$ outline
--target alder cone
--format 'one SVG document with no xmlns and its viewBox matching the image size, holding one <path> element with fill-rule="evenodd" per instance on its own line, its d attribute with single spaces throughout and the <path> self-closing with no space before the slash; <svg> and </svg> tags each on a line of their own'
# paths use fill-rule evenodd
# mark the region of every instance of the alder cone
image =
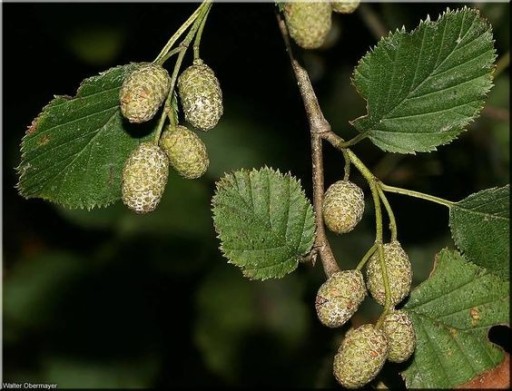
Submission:
<svg viewBox="0 0 512 391">
<path fill-rule="evenodd" d="M 164 151 L 158 146 L 150 142 L 146 142 L 140 144 L 132 153 L 127 160 L 124 167 L 122 175 L 122 201 L 129 209 L 141 214 L 153 211 L 157 206 L 163 194 L 168 179 L 169 161 Z"/>
<path fill-rule="evenodd" d="M 331 28 L 332 20 L 332 10 L 330 2 L 295 2 L 285 3 L 284 10 L 284 14 L 289 33 L 293 40 L 301 47 L 305 49 L 312 49 L 319 48 L 324 42 Z"/>
<path fill-rule="evenodd" d="M 182 176 L 188 179 L 193 179 L 201 177 L 206 171 L 209 165 L 209 161 L 206 147 L 202 140 L 192 131 L 183 126 L 179 125 L 175 127 L 170 127 L 163 132 L 160 141 L 160 145 L 169 158 L 170 165 Z"/>
<path fill-rule="evenodd" d="M 415 349 L 416 341 L 415 333 L 411 319 L 406 311 L 402 310 L 395 310 L 390 313 L 384 318 L 383 329 L 389 344 L 388 360 L 392 362 L 399 363 L 406 361 L 413 353 Z"/>
<path fill-rule="evenodd" d="M 331 185 L 327 190 L 324 196 L 323 207 L 323 214 L 324 222 L 328 229 L 335 233 L 340 234 L 347 233 L 353 230 L 362 218 L 364 210 L 364 194 L 360 187 L 349 181 L 341 180 Z"/>
<path fill-rule="evenodd" d="M 315 302 L 315 306 L 318 318 L 326 326 L 332 328 L 339 327 L 346 323 L 353 315 L 357 310 L 359 306 L 366 296 L 366 289 L 362 273 L 357 270 L 348 270 L 335 273 L 319 288 Z"/>
<path fill-rule="evenodd" d="M 215 127 L 223 114 L 223 108 L 222 93 L 219 82 L 212 69 L 200 61 L 197 61 L 181 74 L 178 80 L 178 90 L 185 118 L 192 126 L 203 131 L 207 131 Z"/>
<path fill-rule="evenodd" d="M 394 241 L 383 246 L 384 254 L 384 261 L 386 265 L 391 294 L 391 303 L 393 306 L 399 303 L 409 294 L 412 281 L 412 271 L 411 264 L 407 255 L 398 241 Z M 385 289 L 379 257 L 379 253 L 377 250 L 370 258 L 368 262 L 366 271 L 367 281 L 367 287 L 373 298 L 381 305 L 385 305 Z"/>
<path fill-rule="evenodd" d="M 162 66 L 151 63 L 140 63 L 128 74 L 124 80 L 120 90 L 120 107 L 122 115 L 132 123 L 141 123 L 146 122 L 153 118 L 167 96 L 170 86 L 170 78 L 168 72 Z"/>
<path fill-rule="evenodd" d="M 338 13 L 347 14 L 353 13 L 358 7 L 360 3 L 360 0 L 344 0 L 339 1 L 334 1 L 331 3 L 333 11 Z"/>
<path fill-rule="evenodd" d="M 342 386 L 352 389 L 361 387 L 373 380 L 380 371 L 385 363 L 389 347 L 383 331 L 377 329 L 371 324 L 364 324 L 358 328 L 349 330 L 346 335 L 337 353 L 334 358 L 333 372 L 336 379 Z"/>
</svg>

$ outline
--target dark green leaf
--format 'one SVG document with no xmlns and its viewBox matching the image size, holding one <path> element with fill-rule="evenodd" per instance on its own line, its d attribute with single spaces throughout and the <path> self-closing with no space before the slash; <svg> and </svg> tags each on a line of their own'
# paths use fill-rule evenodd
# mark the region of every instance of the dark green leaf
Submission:
<svg viewBox="0 0 512 391">
<path fill-rule="evenodd" d="M 492 85 L 492 66 L 495 56 L 491 26 L 479 14 L 477 10 L 465 8 L 457 11 L 447 11 L 435 22 L 423 20 L 415 31 L 408 33 L 403 29 L 381 40 L 373 50 L 364 56 L 354 71 L 353 82 L 360 93 L 367 101 L 368 114 L 355 120 L 353 124 L 361 132 L 367 132 L 368 136 L 377 146 L 386 151 L 403 153 L 428 152 L 455 139 L 479 113 L 483 106 L 485 98 Z"/>
<path fill-rule="evenodd" d="M 468 259 L 478 265 L 487 269 L 505 279 L 509 279 L 510 257 L 510 185 L 504 187 L 488 189 L 475 193 L 456 203 L 450 209 L 450 226 L 455 243 Z"/>
<path fill-rule="evenodd" d="M 464 260 L 458 253 L 445 249 L 438 254 L 432 274 L 429 279 L 415 289 L 405 307 L 412 318 L 417 339 L 417 347 L 411 364 L 403 374 L 408 388 L 433 388 L 437 389 L 452 388 L 468 381 L 481 373 L 498 365 L 503 359 L 503 350 L 489 342 L 487 335 L 491 326 L 502 324 L 509 324 L 510 309 L 509 284 L 486 270 Z"/>
<path fill-rule="evenodd" d="M 217 190 L 213 200 L 214 223 L 221 242 L 221 250 L 230 262 L 242 268 L 246 277 L 257 279 L 280 278 L 296 269 L 300 257 L 308 253 L 313 245 L 315 234 L 315 228 L 313 210 L 298 181 L 290 175 L 284 175 L 269 168 L 257 170 L 241 170 L 223 177 L 217 184 Z"/>
<path fill-rule="evenodd" d="M 121 198 L 121 172 L 126 159 L 130 153 L 141 141 L 140 137 L 148 134 L 156 124 L 155 121 L 142 126 L 132 126 L 123 120 L 119 107 L 119 90 L 125 75 L 133 65 L 127 65 L 111 69 L 94 77 L 84 80 L 73 98 L 60 96 L 51 101 L 33 122 L 22 141 L 22 160 L 18 169 L 20 176 L 18 187 L 21 195 L 27 198 L 39 197 L 70 208 L 90 208 L 108 205 Z"/>
</svg>

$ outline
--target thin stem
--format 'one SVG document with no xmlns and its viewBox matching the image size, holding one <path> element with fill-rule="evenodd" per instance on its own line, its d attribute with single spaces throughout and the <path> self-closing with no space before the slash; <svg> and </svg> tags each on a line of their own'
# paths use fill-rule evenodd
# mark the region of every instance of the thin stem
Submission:
<svg viewBox="0 0 512 391">
<path fill-rule="evenodd" d="M 160 65 L 163 64 L 165 57 L 169 51 L 181 36 L 192 24 L 203 11 L 205 7 L 209 7 L 212 0 L 205 0 L 191 15 L 178 29 L 171 37 L 158 55 L 153 62 Z"/>
<path fill-rule="evenodd" d="M 381 209 L 380 199 L 375 181 L 371 181 L 370 186 L 375 207 L 376 231 L 376 242 L 379 255 L 379 261 L 381 269 L 381 275 L 383 280 L 385 292 L 385 300 L 384 313 L 386 313 L 391 306 L 391 292 L 389 280 L 388 275 L 387 266 L 385 262 L 383 246 L 382 210 Z M 379 328 L 378 324 L 376 327 Z"/>
<path fill-rule="evenodd" d="M 348 181 L 350 177 L 351 165 L 350 159 L 346 150 L 344 148 L 342 151 L 344 158 L 345 162 L 344 171 L 344 180 L 347 181 Z"/>
<path fill-rule="evenodd" d="M 386 264 L 385 263 L 384 255 L 384 251 L 382 243 L 379 243 L 378 246 L 379 256 L 379 260 L 382 271 L 382 275 L 384 283 L 385 293 L 385 305 L 383 311 L 375 325 L 375 329 L 380 329 L 387 314 L 392 309 L 391 298 L 391 293 Z"/>
<path fill-rule="evenodd" d="M 380 39 L 380 38 L 388 33 L 388 31 L 380 20 L 378 16 L 368 4 L 362 3 L 359 7 L 359 14 L 368 28 L 376 39 Z"/>
<path fill-rule="evenodd" d="M 329 277 L 340 270 L 326 236 L 323 219 L 323 214 L 322 210 L 324 191 L 324 177 L 322 143 L 322 133 L 331 132 L 330 124 L 324 118 L 307 72 L 300 66 L 298 62 L 294 59 L 285 22 L 277 12 L 278 24 L 285 43 L 286 47 L 304 104 L 309 122 L 312 154 L 313 205 L 314 205 L 316 229 L 315 247 L 319 252 L 325 275 Z"/>
<path fill-rule="evenodd" d="M 169 107 L 167 113 L 168 111 L 168 116 L 170 124 L 174 129 L 178 124 L 178 121 L 177 114 L 173 109 L 173 105 L 178 103 L 174 100 L 176 100 L 176 96 L 175 93 L 168 95 L 171 96 Z"/>
<path fill-rule="evenodd" d="M 188 48 L 198 30 L 202 21 L 202 18 L 211 5 L 211 1 L 207 1 L 198 8 L 199 12 L 199 16 L 196 17 L 193 25 L 179 46 L 179 53 L 171 77 L 169 93 L 167 97 L 162 115 L 155 133 L 155 142 L 158 143 L 162 132 L 164 123 L 171 107 L 170 103 L 171 103 L 175 88 L 179 71 L 185 55 Z"/>
<path fill-rule="evenodd" d="M 164 105 L 164 109 L 163 110 L 156 129 L 154 141 L 155 144 L 158 145 L 160 138 L 165 122 L 169 108 L 169 97 L 173 94 L 169 94 Z"/>
<path fill-rule="evenodd" d="M 393 211 L 385 194 L 380 186 L 380 182 L 379 184 L 378 189 L 379 195 L 383 204 L 385 207 L 387 214 L 389 218 L 389 226 L 391 233 L 391 241 L 396 241 L 398 237 L 396 220 Z"/>
<path fill-rule="evenodd" d="M 162 64 L 166 62 L 166 61 L 174 55 L 179 53 L 182 49 L 181 47 L 178 47 L 170 51 L 159 61 L 161 65 Z"/>
<path fill-rule="evenodd" d="M 376 181 L 376 179 L 372 173 L 366 166 L 350 149 L 346 149 L 346 153 L 352 163 L 360 172 L 367 181 L 368 181 L 370 185 Z"/>
<path fill-rule="evenodd" d="M 383 314 L 377 323 L 376 327 L 379 328 L 383 320 L 383 316 L 385 316 L 391 307 L 391 292 L 387 269 L 384 257 L 383 244 L 383 231 L 382 216 L 381 201 L 379 191 L 380 182 L 374 176 L 371 172 L 357 156 L 349 149 L 347 149 L 347 154 L 354 165 L 361 173 L 368 183 L 370 187 L 374 203 L 375 209 L 376 233 L 376 237 L 375 244 L 379 253 L 379 259 L 385 292 L 385 302 Z"/>
<path fill-rule="evenodd" d="M 341 137 L 332 131 L 327 131 L 329 132 L 325 132 L 322 134 L 322 138 L 329 142 L 332 146 L 341 151 L 349 146 L 345 140 Z"/>
<path fill-rule="evenodd" d="M 337 144 L 342 148 L 346 148 L 354 145 L 367 138 L 369 132 L 367 130 L 366 132 L 362 132 L 358 134 L 358 135 L 347 141 Z"/>
<path fill-rule="evenodd" d="M 378 184 L 382 190 L 388 192 L 400 194 L 422 199 L 436 203 L 450 208 L 455 205 L 455 203 L 444 199 L 427 194 L 411 190 L 390 186 L 383 183 Z"/>
<path fill-rule="evenodd" d="M 361 271 L 369 259 L 375 252 L 377 249 L 377 243 L 374 243 L 372 246 L 366 253 L 359 263 L 356 268 L 356 270 Z"/>
<path fill-rule="evenodd" d="M 499 60 L 497 61 L 495 71 L 493 76 L 495 80 L 502 72 L 508 68 L 510 61 L 510 51 L 508 51 L 508 52 L 501 56 Z"/>
<path fill-rule="evenodd" d="M 194 42 L 193 48 L 194 56 L 194 60 L 199 59 L 200 59 L 200 44 L 203 32 L 211 7 L 209 6 L 204 14 L 204 16 L 202 16 L 202 20 L 196 35 Z"/>
<path fill-rule="evenodd" d="M 382 212 L 378 190 L 378 189 L 373 180 L 369 182 L 369 183 L 374 203 L 375 209 L 376 231 L 376 243 L 383 243 L 383 235 Z"/>
<path fill-rule="evenodd" d="M 506 108 L 504 108 L 486 105 L 482 111 L 482 115 L 497 121 L 509 122 L 510 120 L 510 111 Z"/>
</svg>

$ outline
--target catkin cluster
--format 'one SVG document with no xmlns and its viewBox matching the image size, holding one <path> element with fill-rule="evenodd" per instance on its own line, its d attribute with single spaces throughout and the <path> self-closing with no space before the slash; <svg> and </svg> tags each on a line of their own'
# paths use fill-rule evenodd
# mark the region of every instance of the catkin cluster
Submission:
<svg viewBox="0 0 512 391">
<path fill-rule="evenodd" d="M 158 142 L 143 142 L 130 155 L 125 163 L 122 174 L 122 200 L 127 207 L 137 213 L 147 213 L 155 210 L 160 201 L 166 186 L 170 167 L 183 177 L 189 179 L 196 179 L 205 174 L 209 165 L 209 160 L 206 146 L 196 133 L 182 125 L 169 124 L 163 131 Z M 134 65 L 123 81 L 119 96 L 121 113 L 131 123 L 143 123 L 151 120 L 171 93 L 171 80 L 168 73 L 162 66 L 152 63 L 140 63 Z M 196 60 L 193 65 L 186 69 L 180 76 L 178 80 L 179 97 L 182 103 L 185 119 L 195 128 L 207 131 L 216 126 L 223 112 L 222 93 L 219 83 L 212 70 L 200 60 Z"/>
<path fill-rule="evenodd" d="M 413 354 L 415 347 L 415 334 L 412 322 L 407 312 L 394 309 L 410 292 L 412 277 L 412 268 L 408 257 L 398 240 L 382 245 L 382 252 L 377 248 L 367 261 L 365 278 L 359 269 L 342 271 L 332 274 L 318 290 L 315 302 L 315 307 L 318 318 L 323 325 L 332 328 L 340 327 L 350 320 L 366 296 L 368 290 L 373 299 L 383 306 L 386 304 L 386 279 L 388 283 L 388 305 L 390 309 L 382 320 L 379 328 L 369 324 L 350 330 L 347 334 L 334 358 L 333 372 L 338 382 L 346 388 L 360 388 L 374 379 L 383 366 L 386 360 L 398 363 L 405 361 Z M 344 234 L 352 231 L 361 220 L 364 212 L 364 193 L 358 186 L 347 180 L 339 180 L 330 186 L 325 193 L 322 208 L 323 219 L 327 228 L 337 234 Z"/>
</svg>

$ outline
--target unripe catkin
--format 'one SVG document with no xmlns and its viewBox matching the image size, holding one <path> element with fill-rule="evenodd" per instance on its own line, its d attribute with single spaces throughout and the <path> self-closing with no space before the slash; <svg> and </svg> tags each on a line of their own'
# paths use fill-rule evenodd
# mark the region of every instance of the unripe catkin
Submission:
<svg viewBox="0 0 512 391">
<path fill-rule="evenodd" d="M 362 273 L 357 270 L 348 270 L 335 273 L 319 288 L 315 302 L 315 306 L 319 320 L 326 326 L 331 328 L 340 327 L 348 321 L 356 311 L 366 295 L 366 288 L 364 282 Z"/>
<path fill-rule="evenodd" d="M 361 0 L 337 0 L 339 1 L 335 1 L 331 2 L 332 8 L 333 11 L 339 13 L 348 14 L 352 13 L 358 8 L 360 1 Z"/>
<path fill-rule="evenodd" d="M 331 28 L 332 23 L 331 18 L 332 11 L 330 3 L 325 1 L 319 2 L 295 2 L 285 3 L 284 10 L 284 14 L 289 33 L 293 40 L 301 47 L 305 49 L 312 49 L 319 48 L 324 42 Z"/>
<path fill-rule="evenodd" d="M 168 72 L 162 66 L 151 63 L 141 63 L 136 65 L 132 71 L 128 74 L 124 80 L 120 90 L 120 108 L 123 115 L 130 123 L 141 123 L 146 122 L 152 119 L 165 99 L 169 91 L 170 85 L 170 78 Z"/>
<path fill-rule="evenodd" d="M 384 260 L 386 267 L 391 293 L 391 304 L 395 305 L 402 301 L 410 292 L 412 280 L 412 271 L 411 264 L 407 255 L 398 241 L 394 241 L 383 246 L 384 254 Z M 366 271 L 367 281 L 367 286 L 373 298 L 381 305 L 385 305 L 385 292 L 384 281 L 382 275 L 382 270 L 379 257 L 379 253 L 377 250 L 370 258 L 368 262 Z"/>
<path fill-rule="evenodd" d="M 124 167 L 122 175 L 122 199 L 124 204 L 132 210 L 138 213 L 147 213 L 153 211 L 157 206 L 163 194 L 168 177 L 169 163 L 166 154 L 156 145 L 150 142 L 146 142 L 140 144 L 132 153 L 127 160 Z"/>
<path fill-rule="evenodd" d="M 415 333 L 411 319 L 407 312 L 403 310 L 396 310 L 391 312 L 384 318 L 383 329 L 389 344 L 388 360 L 392 362 L 399 363 L 406 361 L 414 352 L 416 343 Z"/>
<path fill-rule="evenodd" d="M 163 132 L 160 141 L 160 145 L 169 158 L 170 165 L 182 176 L 188 179 L 193 179 L 201 177 L 207 170 L 209 163 L 206 147 L 202 140 L 192 131 L 183 126 L 179 125 L 175 127 L 170 127 Z"/>
<path fill-rule="evenodd" d="M 182 105 L 185 118 L 191 125 L 200 130 L 207 131 L 215 127 L 223 114 L 223 110 L 222 93 L 219 82 L 212 69 L 205 64 L 200 60 L 196 60 L 193 65 L 187 68 L 179 77 L 178 82 L 179 97 Z"/>
<path fill-rule="evenodd" d="M 331 231 L 338 234 L 347 233 L 353 230 L 360 221 L 363 215 L 364 209 L 364 195 L 362 190 L 358 186 L 351 182 L 346 180 L 340 180 L 331 185 L 327 190 L 325 194 L 322 211 L 325 224 Z"/>
<path fill-rule="evenodd" d="M 343 386 L 347 388 L 360 388 L 375 378 L 385 363 L 388 352 L 388 343 L 383 331 L 377 329 L 371 324 L 365 324 L 356 329 L 351 329 L 346 335 L 337 353 L 334 358 L 333 372 L 338 382 Z"/>
</svg>

